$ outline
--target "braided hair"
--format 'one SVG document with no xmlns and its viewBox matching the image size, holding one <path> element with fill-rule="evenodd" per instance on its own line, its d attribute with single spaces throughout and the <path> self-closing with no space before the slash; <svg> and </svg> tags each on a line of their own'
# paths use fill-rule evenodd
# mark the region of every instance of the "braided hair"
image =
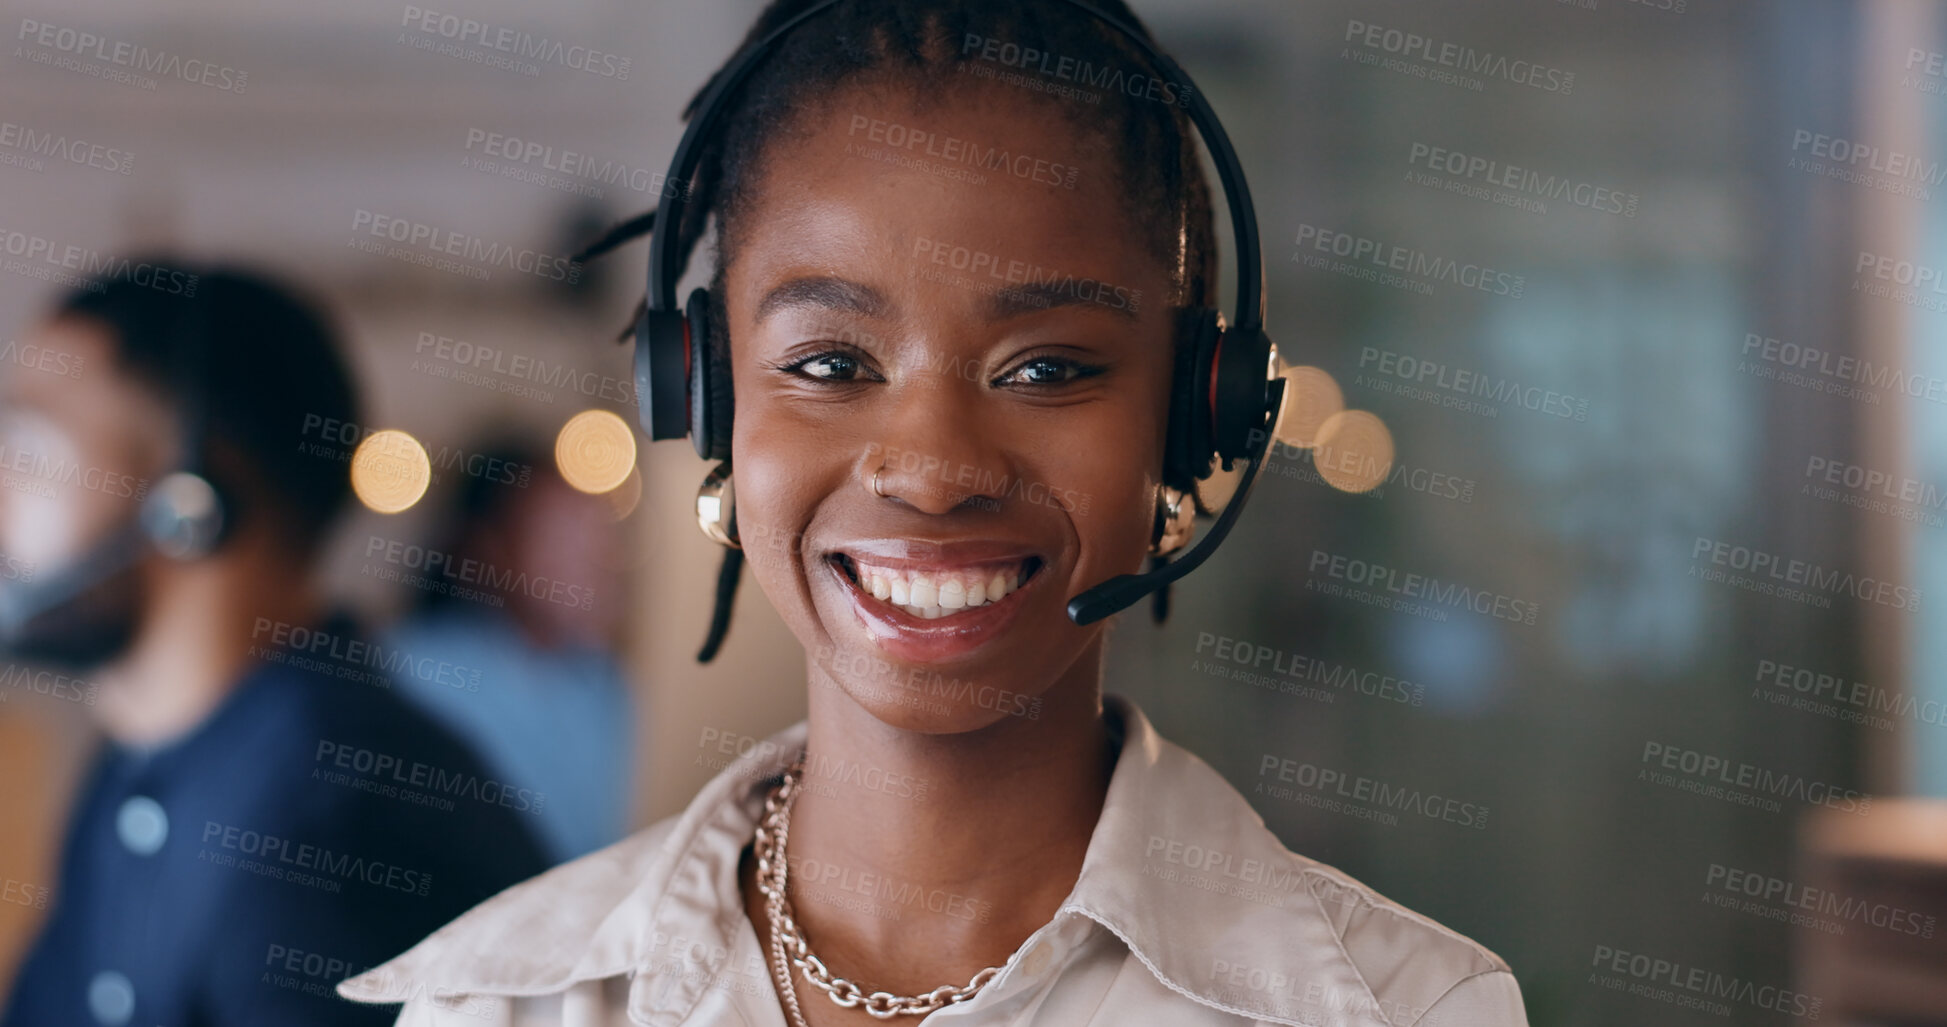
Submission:
<svg viewBox="0 0 1947 1027">
<path fill-rule="evenodd" d="M 711 352 L 723 359 L 728 351 L 725 275 L 748 229 L 743 217 L 760 189 L 768 147 L 802 128 L 806 118 L 845 87 L 899 83 L 921 102 L 979 82 L 992 66 L 977 41 L 996 40 L 1106 75 L 1158 77 L 1147 56 L 1116 28 L 1075 5 L 1044 0 L 846 0 L 795 27 L 726 98 L 721 129 L 705 140 L 694 183 L 668 183 L 665 188 L 690 189 L 680 224 L 657 226 L 654 210 L 622 222 L 575 257 L 594 258 L 654 229 L 674 231 L 679 275 L 715 217 L 717 258 L 711 289 Z M 1078 89 L 1079 97 L 1020 89 L 1021 103 L 1040 105 L 1107 149 L 1130 214 L 1128 227 L 1171 275 L 1172 303 L 1181 309 L 1215 305 L 1218 268 L 1211 197 L 1188 116 L 1171 102 L 1114 89 Z M 773 0 L 754 23 L 737 51 L 685 105 L 684 120 L 689 121 L 735 57 L 807 11 L 817 0 Z M 699 659 L 708 662 L 721 642 L 741 567 L 741 552 L 729 550 L 720 573 L 712 629 Z M 1154 41 L 1123 0 L 1092 0 L 1099 14 L 1131 28 L 1146 44 Z M 1179 374 L 1187 372 L 1188 347 L 1180 344 L 1174 360 Z M 1154 596 L 1159 621 L 1167 609 L 1167 588 Z M 1196 481 L 1165 481 L 1197 498 Z M 619 339 L 633 338 L 633 321 Z"/>
</svg>

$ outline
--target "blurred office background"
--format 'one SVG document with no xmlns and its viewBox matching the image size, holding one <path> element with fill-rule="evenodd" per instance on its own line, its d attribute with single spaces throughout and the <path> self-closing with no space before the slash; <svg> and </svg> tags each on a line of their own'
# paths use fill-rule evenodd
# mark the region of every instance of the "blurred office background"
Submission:
<svg viewBox="0 0 1947 1027">
<path fill-rule="evenodd" d="M 1331 485 L 1299 449 L 1278 452 L 1233 540 L 1180 588 L 1165 628 L 1132 611 L 1115 628 L 1109 683 L 1240 787 L 1285 842 L 1482 941 L 1516 968 L 1535 1024 L 1781 1023 L 1796 1017 L 1733 998 L 1726 1016 L 1616 989 L 1602 953 L 1624 951 L 1819 998 L 1827 1023 L 1947 1023 L 1947 939 L 1905 933 L 1845 908 L 1947 914 L 1947 622 L 1936 606 L 1947 587 L 1947 393 L 1947 294 L 1899 277 L 1947 267 L 1947 17 L 1926 1 L 1498 0 L 1490 5 L 1362 0 L 1138 0 L 1135 6 L 1210 95 L 1241 155 L 1255 194 L 1268 270 L 1271 330 L 1290 361 L 1319 368 L 1386 428 L 1395 453 L 1386 484 L 1359 495 Z M 360 217 L 392 217 L 557 255 L 653 203 L 686 100 L 743 35 L 755 0 L 451 1 L 438 9 L 627 57 L 627 81 L 553 64 L 509 70 L 426 50 L 402 3 L 187 3 L 132 9 L 98 0 L 13 0 L 8 31 L 37 20 L 180 53 L 248 74 L 241 91 L 161 77 L 152 89 L 0 54 L 0 120 L 132 153 L 128 173 L 51 161 L 0 164 L 0 229 L 108 253 L 157 247 L 259 264 L 325 296 L 353 339 L 370 426 L 407 430 L 437 454 L 515 435 L 548 452 L 574 414 L 627 408 L 628 350 L 610 342 L 639 296 L 643 245 L 590 265 L 578 286 L 498 268 L 485 282 L 360 251 Z M 705 465 L 675 443 L 641 449 L 635 474 L 609 497 L 626 539 L 608 566 L 624 583 L 615 635 L 635 700 L 631 827 L 674 813 L 715 770 L 709 732 L 763 736 L 803 716 L 802 655 L 755 587 L 744 588 L 724 655 L 697 666 L 717 558 L 689 509 Z M 61 820 L 91 737 L 80 707 L 16 689 L 0 707 L 0 878 L 50 887 Z M 1273 757 L 1484 807 L 1478 827 L 1420 815 L 1349 816 L 1258 790 Z M 1788 795 L 1777 812 L 1698 795 L 1646 777 L 1671 771 L 1644 752 L 1697 752 L 1875 799 L 1864 817 Z M 431 542 L 464 469 L 403 514 L 358 513 L 331 560 L 335 591 L 376 622 L 405 613 L 418 595 L 359 573 L 370 538 Z M 1518 295 L 1408 272 L 1406 286 L 1342 274 L 1316 246 L 1324 231 L 1519 277 Z M 1532 624 L 1445 604 L 1406 613 L 1337 595 L 1374 565 L 1451 582 L 1535 611 Z M 1759 552 L 1906 589 L 1907 600 L 1824 587 L 1811 602 L 1710 580 Z M 1855 902 L 1807 926 L 1718 901 L 1731 868 Z M 54 294 L 43 280 L 0 273 L 0 339 L 19 335 Z M 1322 684 L 1330 702 L 1288 688 L 1302 666 L 1398 679 L 1410 702 Z M 549 170 L 546 156 L 501 173 L 528 143 L 624 169 L 613 181 Z M 0 902 L 0 990 L 41 911 Z M 481 347 L 572 370 L 549 386 L 502 363 L 463 377 Z M 1438 62 L 1447 42 L 1507 61 L 1473 73 Z M 1797 669 L 1848 684 L 1852 701 L 1795 690 Z M 1243 646 L 1259 679 L 1213 672 Z M 1893 486 L 1870 492 L 1850 470 L 1879 472 Z M 1556 193 L 1510 166 L 1573 184 Z"/>
</svg>

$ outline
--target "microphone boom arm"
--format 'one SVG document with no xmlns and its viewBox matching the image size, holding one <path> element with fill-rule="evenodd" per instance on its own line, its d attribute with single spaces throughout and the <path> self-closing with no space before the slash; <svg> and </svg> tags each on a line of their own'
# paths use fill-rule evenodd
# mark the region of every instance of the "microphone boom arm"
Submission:
<svg viewBox="0 0 1947 1027">
<path fill-rule="evenodd" d="M 1284 401 L 1285 380 L 1281 377 L 1267 382 L 1267 417 L 1262 439 L 1249 451 L 1249 460 L 1238 488 L 1215 521 L 1209 533 L 1182 557 L 1154 571 L 1138 574 L 1123 574 L 1088 589 L 1070 600 L 1066 608 L 1068 616 L 1078 625 L 1085 626 L 1122 610 L 1158 588 L 1189 573 L 1207 560 L 1233 527 L 1255 485 L 1272 443 Z"/>
</svg>

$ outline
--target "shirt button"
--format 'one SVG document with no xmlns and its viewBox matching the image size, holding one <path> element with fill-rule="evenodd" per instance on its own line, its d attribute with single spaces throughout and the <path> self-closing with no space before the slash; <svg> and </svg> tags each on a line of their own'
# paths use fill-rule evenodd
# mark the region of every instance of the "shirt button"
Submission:
<svg viewBox="0 0 1947 1027">
<path fill-rule="evenodd" d="M 1042 941 L 1037 943 L 1028 953 L 1023 963 L 1023 970 L 1030 976 L 1038 976 L 1049 966 L 1052 956 L 1048 942 Z"/>
<path fill-rule="evenodd" d="M 116 821 L 117 834 L 124 846 L 137 855 L 148 856 L 158 852 L 167 839 L 169 827 L 167 815 L 160 803 L 147 796 L 137 795 L 129 798 L 120 807 Z"/>
<path fill-rule="evenodd" d="M 88 1005 L 97 1022 L 108 1027 L 117 1027 L 128 1022 L 134 1010 L 135 996 L 132 983 L 127 976 L 118 972 L 106 970 L 95 974 L 88 987 Z"/>
</svg>

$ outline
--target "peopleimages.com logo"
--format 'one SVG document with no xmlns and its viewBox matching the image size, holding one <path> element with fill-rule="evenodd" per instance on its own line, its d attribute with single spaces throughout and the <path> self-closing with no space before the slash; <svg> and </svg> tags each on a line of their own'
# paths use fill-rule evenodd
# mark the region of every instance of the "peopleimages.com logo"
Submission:
<svg viewBox="0 0 1947 1027">
<path fill-rule="evenodd" d="M 1693 575 L 1757 592 L 1802 601 L 1817 600 L 1810 605 L 1830 606 L 1828 596 L 1841 595 L 1910 612 L 1919 611 L 1923 598 L 1921 589 L 1865 575 L 1860 575 L 1744 545 L 1698 536 L 1692 548 Z"/>
<path fill-rule="evenodd" d="M 496 267 L 572 285 L 579 282 L 583 267 L 571 258 L 491 240 L 418 221 L 357 208 L 352 215 L 353 248 L 471 278 L 487 281 Z M 385 241 L 401 245 L 386 247 Z"/>
<path fill-rule="evenodd" d="M 1525 288 L 1525 277 L 1475 262 L 1464 261 L 1414 248 L 1335 230 L 1304 222 L 1296 233 L 1293 260 L 1314 268 L 1325 268 L 1338 273 L 1429 295 L 1434 284 L 1443 283 L 1519 300 Z"/>
<path fill-rule="evenodd" d="M 1361 588 L 1384 597 L 1397 597 L 1420 604 L 1469 611 L 1499 619 L 1526 625 L 1535 625 L 1539 610 L 1539 603 L 1483 589 L 1320 550 L 1313 550 L 1307 570 L 1313 579 L 1323 578 Z"/>
<path fill-rule="evenodd" d="M 1812 1020 L 1819 1019 L 1823 999 L 1779 987 L 1757 983 L 1679 961 L 1597 944 L 1591 960 L 1592 982 L 1605 988 L 1722 1016 L 1730 1016 L 1735 1004 Z"/>
<path fill-rule="evenodd" d="M 244 92 L 249 73 L 236 68 L 104 36 L 100 34 L 23 17 L 16 38 L 18 42 L 41 48 L 39 52 L 16 50 L 16 54 L 41 63 L 60 63 L 72 70 L 153 90 L 156 82 L 139 75 L 157 75 L 230 92 Z M 94 61 L 97 65 L 69 65 L 68 61 Z M 114 74 L 102 74 L 104 65 Z M 54 54 L 62 55 L 61 61 L 52 60 Z"/>
<path fill-rule="evenodd" d="M 1528 199 L 1560 201 L 1597 212 L 1633 217 L 1637 215 L 1640 196 L 1608 186 L 1566 175 L 1558 175 L 1476 154 L 1472 154 L 1414 141 L 1409 148 L 1408 165 L 1444 174 L 1457 181 L 1471 181 L 1498 188 Z M 1514 200 L 1503 199 L 1498 201 L 1511 206 L 1533 207 Z M 1546 213 L 1545 206 L 1536 212 Z"/>
<path fill-rule="evenodd" d="M 494 25 L 478 20 L 407 4 L 403 9 L 400 28 L 418 33 L 424 41 L 445 40 L 454 44 L 476 46 L 503 56 L 512 65 L 524 64 L 519 70 L 541 64 L 551 64 L 618 81 L 627 81 L 632 65 L 631 58 L 601 51 L 585 45 L 571 44 L 507 26 Z"/>
<path fill-rule="evenodd" d="M 267 833 L 212 821 L 205 821 L 198 860 L 337 893 L 341 881 L 353 881 L 424 897 L 430 893 L 432 876 L 424 872 Z"/>
<path fill-rule="evenodd" d="M 1854 789 L 1752 764 L 1721 755 L 1651 740 L 1644 742 L 1637 779 L 1708 797 L 1776 812 L 1782 809 L 1781 799 L 1828 807 L 1850 814 L 1863 815 L 1869 812 L 1874 797 Z"/>
<path fill-rule="evenodd" d="M 1847 921 L 1900 934 L 1932 938 L 1938 921 L 1934 915 L 1819 888 L 1758 871 L 1711 863 L 1705 875 L 1705 887 L 1721 893 L 1724 898 L 1713 900 L 1713 904 L 1833 934 L 1845 934 Z"/>
<path fill-rule="evenodd" d="M 13 151 L 0 154 L 0 164 L 23 166 L 35 171 L 43 170 L 44 162 L 38 158 L 52 159 L 60 163 L 92 168 L 121 175 L 132 174 L 135 156 L 129 151 L 56 132 L 45 131 L 8 121 L 0 121 L 0 150 Z"/>
<path fill-rule="evenodd" d="M 1347 45 L 1363 48 L 1364 63 L 1376 63 L 1379 54 L 1389 55 L 1398 62 L 1415 62 L 1388 69 L 1446 81 L 1449 75 L 1458 80 L 1451 82 L 1479 92 L 1481 86 L 1473 84 L 1489 78 L 1568 96 L 1575 82 L 1576 73 L 1529 60 L 1516 58 L 1396 28 L 1349 18 L 1343 39 Z M 1431 69 L 1439 69 L 1444 75 L 1430 74 Z"/>
<path fill-rule="evenodd" d="M 1034 46 L 968 32 L 963 38 L 962 57 L 977 55 L 980 61 L 1035 74 L 1043 78 L 1186 108 L 1191 94 L 1189 86 L 1140 72 L 1132 72 L 1110 65 L 1097 65 L 1090 61 L 1042 50 Z"/>
<path fill-rule="evenodd" d="M 120 280 L 168 294 L 191 298 L 195 297 L 198 279 L 195 274 L 107 253 L 80 245 L 63 243 L 37 234 L 0 227 L 0 250 L 6 271 L 98 293 L 105 290 L 104 282 Z"/>
</svg>

